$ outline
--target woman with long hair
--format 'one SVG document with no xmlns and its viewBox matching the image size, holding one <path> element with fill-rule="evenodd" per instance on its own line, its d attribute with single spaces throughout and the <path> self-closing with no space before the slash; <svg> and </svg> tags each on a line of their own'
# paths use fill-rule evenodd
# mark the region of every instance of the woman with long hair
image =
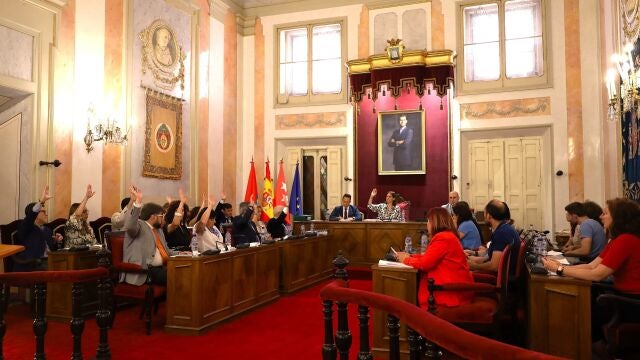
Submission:
<svg viewBox="0 0 640 360">
<path fill-rule="evenodd" d="M 181 188 L 179 191 L 179 196 L 180 200 L 174 200 L 170 202 L 165 214 L 164 221 L 163 230 L 167 244 L 170 248 L 183 247 L 189 247 L 191 239 L 190 232 L 187 226 L 185 213 L 189 213 L 189 209 L 186 203 L 186 197 Z"/>
<path fill-rule="evenodd" d="M 398 253 L 398 260 L 417 269 L 422 272 L 422 281 L 425 285 L 419 287 L 418 299 L 421 307 L 428 308 L 429 293 L 426 285 L 428 278 L 433 278 L 436 284 L 457 283 L 473 283 L 473 277 L 470 271 L 458 234 L 456 227 L 447 209 L 438 207 L 429 210 L 427 214 L 427 227 L 430 238 L 429 245 L 424 253 L 412 255 L 402 252 Z M 473 296 L 473 292 L 449 292 L 443 291 L 435 294 L 435 301 L 438 305 L 454 307 L 471 302 Z"/>
<path fill-rule="evenodd" d="M 464 250 L 465 249 L 476 250 L 482 245 L 482 238 L 480 229 L 476 221 L 471 212 L 471 210 L 467 202 L 463 201 L 458 201 L 453 207 L 453 219 L 457 225 L 458 233 Z"/>
<path fill-rule="evenodd" d="M 88 245 L 95 245 L 97 242 L 96 237 L 93 230 L 88 223 L 88 211 L 86 207 L 87 202 L 95 193 L 92 189 L 91 185 L 88 185 L 83 200 L 79 203 L 73 203 L 70 208 L 68 221 L 66 223 L 64 228 L 65 232 L 64 243 L 65 241 L 65 247 Z"/>
<path fill-rule="evenodd" d="M 373 204 L 373 200 L 377 193 L 377 189 L 373 188 L 369 199 L 367 207 L 378 214 L 377 216 L 378 220 L 387 221 L 405 221 L 403 211 L 396 204 L 396 193 L 392 191 L 388 192 L 385 199 L 385 203 Z"/>
</svg>

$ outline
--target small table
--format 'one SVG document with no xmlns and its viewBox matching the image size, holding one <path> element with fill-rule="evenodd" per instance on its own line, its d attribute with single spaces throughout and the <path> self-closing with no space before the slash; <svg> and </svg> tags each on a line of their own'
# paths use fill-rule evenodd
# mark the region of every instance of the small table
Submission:
<svg viewBox="0 0 640 360">
<path fill-rule="evenodd" d="M 18 245 L 17 245 L 0 244 L 0 259 L 13 255 L 20 252 L 24 250 L 24 246 Z M 0 262 L 1 270 L 0 268 L 0 273 L 4 273 L 4 269 L 3 262 Z"/>
</svg>

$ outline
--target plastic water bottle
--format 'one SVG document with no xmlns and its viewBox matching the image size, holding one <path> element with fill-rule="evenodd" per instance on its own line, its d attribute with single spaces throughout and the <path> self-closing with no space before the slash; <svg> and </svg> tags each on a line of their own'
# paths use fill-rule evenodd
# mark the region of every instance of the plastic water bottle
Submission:
<svg viewBox="0 0 640 360">
<path fill-rule="evenodd" d="M 305 233 L 305 226 L 306 225 L 302 224 L 300 226 L 300 232 L 303 236 Z"/>
<path fill-rule="evenodd" d="M 196 236 L 193 236 L 191 240 L 190 247 L 192 252 L 192 256 L 198 256 L 199 253 L 198 248 L 198 240 Z"/>
<path fill-rule="evenodd" d="M 315 223 L 311 222 L 310 227 L 310 231 L 313 232 L 314 232 L 315 228 L 314 229 L 314 224 Z"/>
<path fill-rule="evenodd" d="M 426 233 L 423 232 L 420 239 L 421 248 L 420 249 L 421 253 L 424 253 L 426 250 L 428 242 L 428 238 L 426 234 Z"/>
<path fill-rule="evenodd" d="M 109 238 L 110 234 L 109 230 L 105 230 L 102 236 L 102 244 L 103 249 L 108 250 L 109 250 L 107 244 L 107 238 Z"/>
<path fill-rule="evenodd" d="M 412 249 L 412 239 L 410 235 L 407 235 L 405 239 L 405 252 L 407 253 L 411 253 Z"/>
<path fill-rule="evenodd" d="M 226 232 L 225 237 L 225 244 L 229 250 L 231 247 L 231 236 L 230 232 Z"/>
</svg>

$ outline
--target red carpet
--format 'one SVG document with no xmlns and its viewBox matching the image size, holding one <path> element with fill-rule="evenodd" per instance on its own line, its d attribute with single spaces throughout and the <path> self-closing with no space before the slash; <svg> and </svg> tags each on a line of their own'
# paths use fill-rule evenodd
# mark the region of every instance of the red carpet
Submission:
<svg viewBox="0 0 640 360">
<path fill-rule="evenodd" d="M 164 332 L 163 328 L 165 309 L 162 304 L 158 315 L 154 316 L 152 335 L 144 336 L 144 322 L 138 319 L 139 307 L 133 307 L 120 310 L 113 330 L 109 331 L 109 341 L 113 359 L 172 359 L 185 358 L 248 359 L 320 359 L 323 340 L 323 317 L 319 290 L 328 282 L 324 282 L 291 296 L 284 296 L 272 303 L 215 327 L 200 336 L 187 336 Z M 28 305 L 11 305 L 6 313 L 7 333 L 4 340 L 5 359 L 33 359 L 35 345 Z M 72 341 L 68 323 L 49 322 L 45 343 L 47 359 L 69 359 L 72 349 Z M 83 354 L 85 359 L 94 358 L 98 339 L 98 333 L 94 318 L 88 318 L 86 324 L 83 339 Z M 358 337 L 357 306 L 349 305 L 349 326 L 353 334 L 352 356 L 358 352 Z M 350 280 L 350 287 L 371 291 L 371 280 Z M 336 316 L 334 305 L 334 321 Z"/>
</svg>

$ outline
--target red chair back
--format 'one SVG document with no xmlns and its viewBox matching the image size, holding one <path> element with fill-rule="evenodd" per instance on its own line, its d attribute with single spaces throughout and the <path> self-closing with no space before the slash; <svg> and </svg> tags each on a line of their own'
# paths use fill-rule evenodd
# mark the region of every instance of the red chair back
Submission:
<svg viewBox="0 0 640 360">
<path fill-rule="evenodd" d="M 516 280 L 520 279 L 522 272 L 523 274 L 524 268 L 524 262 L 525 246 L 525 242 L 526 241 L 522 240 L 520 242 L 520 246 L 518 250 L 518 254 L 516 268 L 513 281 L 514 280 Z"/>
<path fill-rule="evenodd" d="M 497 274 L 497 280 L 496 287 L 504 289 L 502 290 L 506 292 L 509 279 L 510 258 L 511 250 L 511 245 L 507 245 L 502 252 Z"/>
<path fill-rule="evenodd" d="M 112 266 L 118 268 L 123 262 L 123 246 L 125 237 L 123 232 L 110 232 L 106 237 L 107 245 L 111 252 L 111 256 Z"/>
</svg>

